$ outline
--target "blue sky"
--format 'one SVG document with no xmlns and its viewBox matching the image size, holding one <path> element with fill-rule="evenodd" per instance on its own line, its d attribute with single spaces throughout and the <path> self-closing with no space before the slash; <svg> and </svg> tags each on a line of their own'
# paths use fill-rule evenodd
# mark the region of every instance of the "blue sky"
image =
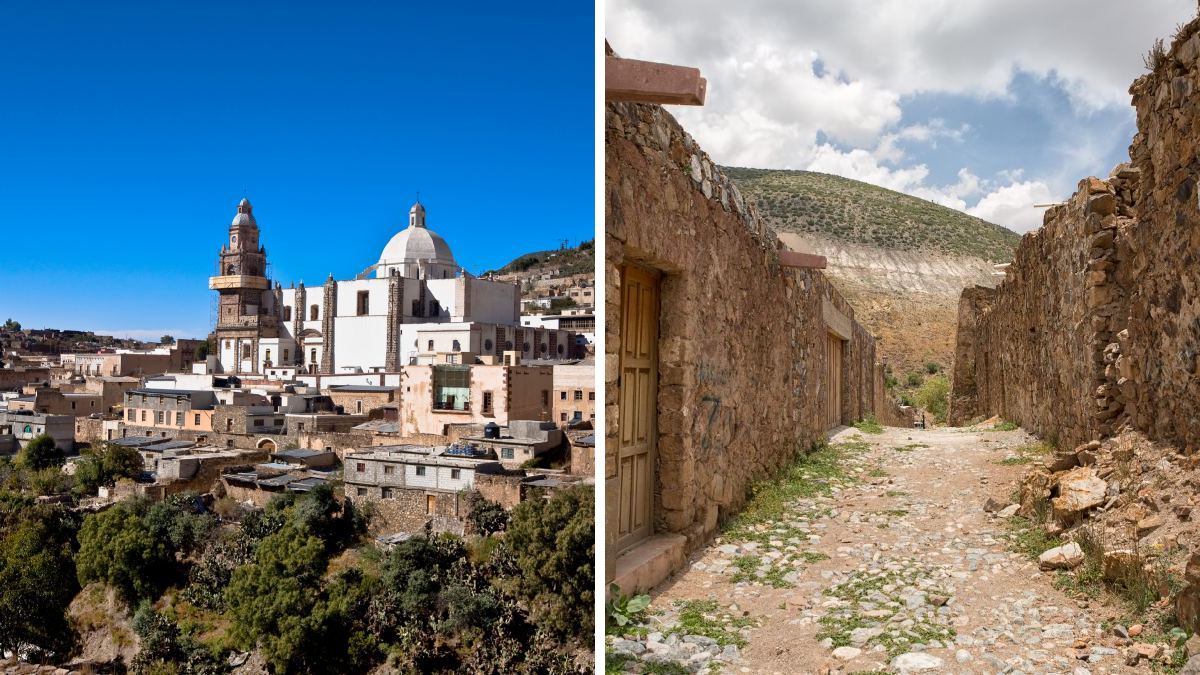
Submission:
<svg viewBox="0 0 1200 675">
<path fill-rule="evenodd" d="M 1196 16 L 1195 0 L 1143 0 L 1137 3 L 1072 0 L 744 0 L 735 6 L 721 0 L 608 0 L 604 34 L 622 56 L 696 66 L 709 81 L 706 105 L 671 109 L 716 161 L 727 165 L 816 170 L 850 177 L 929 199 L 1022 232 L 1040 227 L 1042 211 L 1033 204 L 1063 200 L 1088 175 L 1106 176 L 1117 163 L 1125 161 L 1136 124 L 1127 88 L 1144 70 L 1142 59 L 1157 37 L 1169 40 L 1176 26 Z"/>
<path fill-rule="evenodd" d="M 140 336 L 204 336 L 210 328 L 209 276 L 243 193 L 252 200 L 275 279 L 319 284 L 330 273 L 346 279 L 374 263 L 387 240 L 404 225 L 418 190 L 432 228 L 446 237 L 461 265 L 478 274 L 523 253 L 594 237 L 594 12 L 589 3 L 477 3 L 468 10 L 452 3 L 5 2 L 0 10 L 0 321 L 11 316 L 27 326 L 93 329 Z"/>
</svg>

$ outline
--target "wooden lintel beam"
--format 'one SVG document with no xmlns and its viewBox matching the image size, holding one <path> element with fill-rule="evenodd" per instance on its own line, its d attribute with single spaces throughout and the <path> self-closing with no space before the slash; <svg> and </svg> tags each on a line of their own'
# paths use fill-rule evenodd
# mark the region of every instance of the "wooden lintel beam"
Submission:
<svg viewBox="0 0 1200 675">
<path fill-rule="evenodd" d="M 781 267 L 786 267 L 810 269 L 826 269 L 827 265 L 827 260 L 825 256 L 807 253 L 803 253 L 786 250 L 780 250 L 778 253 Z"/>
<path fill-rule="evenodd" d="M 681 105 L 704 105 L 706 92 L 706 82 L 697 68 L 672 65 L 610 56 L 606 56 L 605 76 L 606 100 L 613 101 Z"/>
</svg>

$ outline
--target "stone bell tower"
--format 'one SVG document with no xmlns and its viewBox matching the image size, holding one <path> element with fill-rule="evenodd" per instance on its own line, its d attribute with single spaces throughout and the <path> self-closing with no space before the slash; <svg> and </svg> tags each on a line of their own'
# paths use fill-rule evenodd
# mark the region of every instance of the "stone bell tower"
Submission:
<svg viewBox="0 0 1200 675">
<path fill-rule="evenodd" d="M 217 274 L 209 279 L 209 287 L 220 294 L 217 323 L 215 330 L 217 343 L 216 348 L 222 371 L 226 373 L 259 373 L 259 342 L 261 338 L 275 338 L 279 336 L 278 317 L 271 307 L 270 283 L 266 275 L 266 252 L 259 242 L 259 232 L 250 202 L 245 198 L 238 204 L 238 212 L 229 226 L 229 241 L 220 249 Z"/>
</svg>

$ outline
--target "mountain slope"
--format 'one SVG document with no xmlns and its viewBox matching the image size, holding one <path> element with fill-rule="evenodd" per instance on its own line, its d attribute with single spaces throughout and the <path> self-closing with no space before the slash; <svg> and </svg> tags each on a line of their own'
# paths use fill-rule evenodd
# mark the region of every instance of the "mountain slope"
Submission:
<svg viewBox="0 0 1200 675">
<path fill-rule="evenodd" d="M 877 336 L 879 354 L 902 380 L 908 372 L 923 378 L 928 362 L 948 367 L 952 361 L 958 299 L 961 289 L 976 285 L 995 286 L 992 264 L 1010 260 L 1020 236 L 1002 227 L 928 201 L 869 184 L 832 175 L 801 171 L 723 168 L 789 249 L 826 255 L 828 262 L 827 274 L 836 287 L 856 307 L 856 316 Z"/>
<path fill-rule="evenodd" d="M 1009 261 L 1020 236 L 1002 227 L 926 200 L 847 178 L 814 172 L 736 168 L 724 168 L 725 173 L 733 179 L 744 194 L 752 198 L 767 221 L 778 232 L 792 232 L 824 235 L 842 242 L 861 244 L 891 250 L 940 252 L 948 255 L 973 257 L 994 262 Z"/>
<path fill-rule="evenodd" d="M 492 270 L 483 274 L 493 274 L 502 278 L 516 277 L 533 278 L 549 272 L 556 277 L 564 277 L 579 274 L 595 274 L 594 240 L 588 240 L 575 247 L 533 252 L 522 255 L 497 270 Z"/>
</svg>

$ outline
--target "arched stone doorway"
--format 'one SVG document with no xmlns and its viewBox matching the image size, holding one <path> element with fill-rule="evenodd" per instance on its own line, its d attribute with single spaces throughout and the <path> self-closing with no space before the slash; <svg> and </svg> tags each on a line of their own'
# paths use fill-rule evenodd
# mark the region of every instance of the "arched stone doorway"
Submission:
<svg viewBox="0 0 1200 675">
<path fill-rule="evenodd" d="M 265 438 L 259 441 L 256 445 L 257 449 L 265 451 L 269 453 L 273 453 L 277 451 L 277 445 L 275 441 L 271 439 Z"/>
</svg>

